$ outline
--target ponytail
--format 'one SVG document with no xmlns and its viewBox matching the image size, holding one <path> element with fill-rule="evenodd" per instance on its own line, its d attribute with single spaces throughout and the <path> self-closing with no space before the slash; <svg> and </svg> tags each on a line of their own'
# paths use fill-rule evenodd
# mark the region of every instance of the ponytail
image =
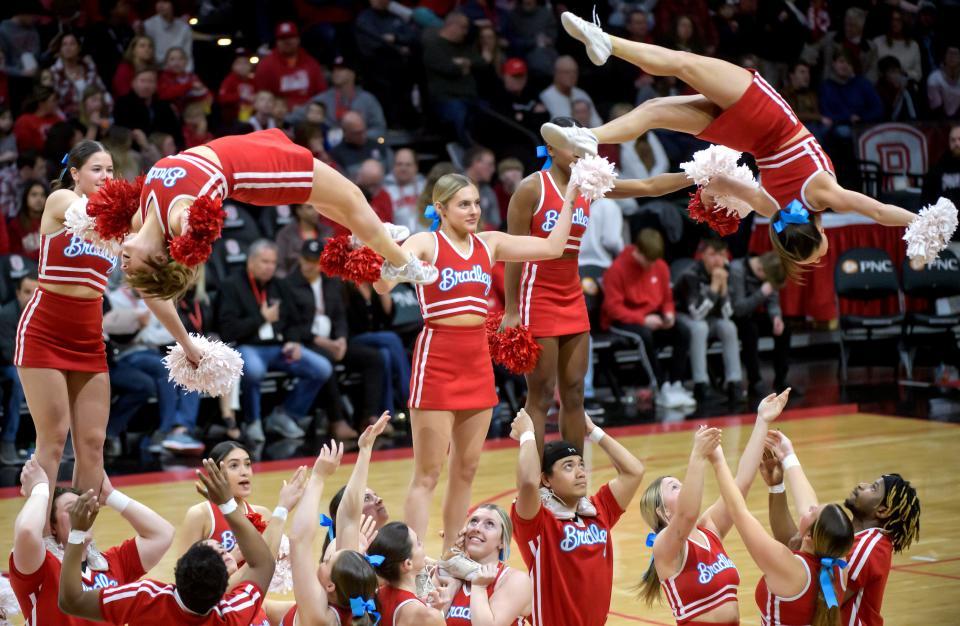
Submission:
<svg viewBox="0 0 960 626">
<path fill-rule="evenodd" d="M 667 525 L 659 513 L 663 506 L 661 486 L 666 476 L 661 476 L 653 481 L 644 492 L 641 498 L 640 505 L 641 515 L 654 532 L 648 536 L 647 545 L 652 548 L 655 535 L 665 529 Z M 647 569 L 634 588 L 638 593 L 638 598 L 648 606 L 652 606 L 660 597 L 661 584 L 652 553 L 651 558 Z"/>
<path fill-rule="evenodd" d="M 852 524 L 845 511 L 839 505 L 830 503 L 824 506 L 810 530 L 814 554 L 821 562 L 819 571 L 809 573 L 813 578 L 809 584 L 817 586 L 817 598 L 811 626 L 840 626 L 842 596 L 837 597 L 835 579 L 840 575 L 834 576 L 835 567 L 845 568 L 846 564 L 843 560 L 849 552 L 854 540 L 854 532 Z"/>
</svg>

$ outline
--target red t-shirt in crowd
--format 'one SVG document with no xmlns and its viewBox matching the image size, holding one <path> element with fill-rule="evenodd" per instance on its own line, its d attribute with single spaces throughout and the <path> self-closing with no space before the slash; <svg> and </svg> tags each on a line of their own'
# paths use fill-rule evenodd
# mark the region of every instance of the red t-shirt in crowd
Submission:
<svg viewBox="0 0 960 626">
<path fill-rule="evenodd" d="M 560 521 L 542 505 L 532 520 L 523 520 L 517 512 L 515 502 L 511 508 L 511 517 L 514 527 L 514 534 L 533 583 L 532 617 L 534 626 L 558 626 L 562 625 L 601 626 L 606 623 L 611 600 L 614 558 L 611 531 L 624 512 L 606 483 L 590 499 L 597 510 L 597 516 Z"/>
<path fill-rule="evenodd" d="M 43 151 L 47 132 L 51 126 L 64 120 L 63 115 L 59 112 L 44 116 L 40 116 L 34 113 L 24 113 L 17 118 L 14 124 L 13 131 L 16 138 L 17 148 L 20 153 L 28 150 Z"/>
<path fill-rule="evenodd" d="M 632 245 L 625 248 L 606 271 L 603 278 L 604 297 L 601 310 L 601 327 L 606 331 L 614 321 L 626 324 L 642 325 L 646 316 L 653 313 L 668 314 L 676 313 L 670 282 L 669 267 L 662 259 L 658 259 L 647 268 L 643 268 L 633 255 L 636 247 Z"/>
<path fill-rule="evenodd" d="M 877 527 L 857 532 L 848 560 L 847 575 L 848 575 L 847 588 L 853 595 L 842 607 L 842 624 L 848 624 L 866 626 L 883 626 L 884 621 L 880 612 L 885 588 L 892 564 L 893 545 L 886 533 Z"/>
<path fill-rule="evenodd" d="M 61 574 L 61 561 L 50 552 L 46 550 L 45 558 L 39 569 L 35 573 L 24 575 L 16 569 L 12 552 L 9 558 L 10 582 L 18 601 L 27 626 L 94 626 L 96 622 L 66 615 L 60 611 L 58 604 L 59 583 Z M 103 571 L 84 568 L 81 575 L 84 590 L 115 588 L 140 578 L 145 574 L 135 540 L 132 538 L 102 553 L 108 564 L 108 569 Z"/>
<path fill-rule="evenodd" d="M 19 254 L 35 261 L 39 261 L 40 239 L 40 218 L 31 220 L 29 229 L 24 229 L 19 217 L 15 217 L 7 222 L 6 234 L 9 238 L 9 253 L 14 254 Z M 0 250 L 4 248 L 3 241 L 5 235 L 0 232 Z"/>
<path fill-rule="evenodd" d="M 259 62 L 254 79 L 255 86 L 258 91 L 265 90 L 285 99 L 291 109 L 304 103 L 316 94 L 326 90 L 327 86 L 322 66 L 301 48 L 292 64 L 275 50 Z"/>
<path fill-rule="evenodd" d="M 146 579 L 126 585 L 100 590 L 100 612 L 106 622 L 119 626 L 134 624 L 138 626 L 169 626 L 175 624 L 182 626 L 252 626 L 263 604 L 263 593 L 256 585 L 248 581 L 241 582 L 228 591 L 217 605 L 204 615 L 197 615 L 182 605 L 175 585 Z"/>
<path fill-rule="evenodd" d="M 218 94 L 218 100 L 224 120 L 231 121 L 237 119 L 242 109 L 252 110 L 256 92 L 253 79 L 243 77 L 231 71 L 221 83 Z"/>
</svg>

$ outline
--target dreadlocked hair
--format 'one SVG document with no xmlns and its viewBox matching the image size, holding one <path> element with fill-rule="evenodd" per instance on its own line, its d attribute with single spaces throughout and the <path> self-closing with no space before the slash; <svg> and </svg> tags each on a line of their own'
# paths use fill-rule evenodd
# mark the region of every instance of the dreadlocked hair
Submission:
<svg viewBox="0 0 960 626">
<path fill-rule="evenodd" d="M 640 509 L 643 519 L 656 534 L 667 528 L 667 523 L 661 513 L 663 509 L 662 485 L 667 476 L 661 476 L 654 480 L 643 493 L 640 503 Z M 652 556 L 649 565 L 640 580 L 633 588 L 638 594 L 638 598 L 648 606 L 652 606 L 655 601 L 661 600 L 660 592 L 661 584 Z"/>
<path fill-rule="evenodd" d="M 886 474 L 882 476 L 885 486 L 885 494 L 883 505 L 887 507 L 889 515 L 883 522 L 882 527 L 888 534 L 896 553 L 901 552 L 919 539 L 920 529 L 920 515 L 921 509 L 919 499 L 915 488 L 898 474 Z"/>
<path fill-rule="evenodd" d="M 164 263 L 160 264 L 145 260 L 150 269 L 128 273 L 126 277 L 129 285 L 138 291 L 145 297 L 150 297 L 168 300 L 179 300 L 196 283 L 200 266 L 187 266 L 170 259 Z"/>
</svg>

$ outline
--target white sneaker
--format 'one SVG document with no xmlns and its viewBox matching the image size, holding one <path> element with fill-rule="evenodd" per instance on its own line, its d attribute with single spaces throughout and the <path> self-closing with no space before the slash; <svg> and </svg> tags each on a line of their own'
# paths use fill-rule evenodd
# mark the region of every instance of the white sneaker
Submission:
<svg viewBox="0 0 960 626">
<path fill-rule="evenodd" d="M 418 259 L 410 252 L 407 264 L 397 267 L 385 259 L 381 268 L 381 277 L 386 280 L 390 280 L 402 282 L 409 282 L 419 284 L 431 284 L 437 280 L 439 276 L 439 270 L 434 266 L 424 261 Z"/>
<path fill-rule="evenodd" d="M 677 409 L 684 406 L 684 401 L 668 382 L 663 382 L 654 402 L 656 405 L 668 409 Z"/>
<path fill-rule="evenodd" d="M 675 381 L 671 384 L 671 388 L 679 399 L 683 401 L 683 406 L 692 408 L 696 408 L 697 404 L 696 400 L 690 392 L 686 390 L 680 381 Z"/>
<path fill-rule="evenodd" d="M 575 518 L 576 512 L 568 508 L 560 499 L 556 497 L 550 489 L 546 487 L 540 487 L 541 504 L 559 520 L 571 520 Z"/>
<path fill-rule="evenodd" d="M 555 148 L 571 150 L 575 155 L 580 156 L 596 155 L 598 148 L 598 139 L 590 129 L 579 127 L 562 127 L 549 122 L 541 126 L 541 135 L 546 143 Z"/>
<path fill-rule="evenodd" d="M 481 567 L 480 564 L 461 553 L 455 553 L 449 559 L 438 561 L 439 575 L 466 581 L 471 581 L 475 579 Z"/>
<path fill-rule="evenodd" d="M 603 32 L 599 24 L 599 19 L 595 17 L 596 23 L 590 23 L 569 12 L 564 12 L 561 16 L 561 22 L 567 33 L 584 44 L 589 58 L 595 65 L 603 65 L 608 59 L 612 52 L 612 42 L 609 35 Z"/>
<path fill-rule="evenodd" d="M 410 237 L 410 232 L 407 227 L 400 225 L 393 224 L 388 222 L 384 222 L 383 225 L 392 240 L 398 242 L 405 240 Z M 355 248 L 365 245 L 356 235 L 351 235 L 351 246 Z"/>
</svg>

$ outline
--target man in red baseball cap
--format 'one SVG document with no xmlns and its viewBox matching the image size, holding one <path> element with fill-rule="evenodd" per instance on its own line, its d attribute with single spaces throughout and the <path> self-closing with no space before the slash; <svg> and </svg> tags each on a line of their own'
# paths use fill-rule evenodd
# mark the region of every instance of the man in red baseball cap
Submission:
<svg viewBox="0 0 960 626">
<path fill-rule="evenodd" d="M 539 126 L 548 121 L 549 117 L 544 106 L 540 101 L 536 91 L 530 87 L 528 80 L 528 68 L 526 62 L 520 58 L 514 57 L 506 60 L 502 67 L 502 89 L 495 99 L 494 106 L 496 111 L 534 132 L 538 132 Z"/>
<path fill-rule="evenodd" d="M 322 67 L 318 62 L 300 47 L 299 30 L 294 22 L 280 22 L 275 29 L 275 47 L 268 56 L 261 60 L 257 68 L 254 79 L 256 89 L 269 91 L 278 97 L 285 99 L 291 109 L 304 103 L 314 95 L 325 90 L 327 86 Z"/>
</svg>

